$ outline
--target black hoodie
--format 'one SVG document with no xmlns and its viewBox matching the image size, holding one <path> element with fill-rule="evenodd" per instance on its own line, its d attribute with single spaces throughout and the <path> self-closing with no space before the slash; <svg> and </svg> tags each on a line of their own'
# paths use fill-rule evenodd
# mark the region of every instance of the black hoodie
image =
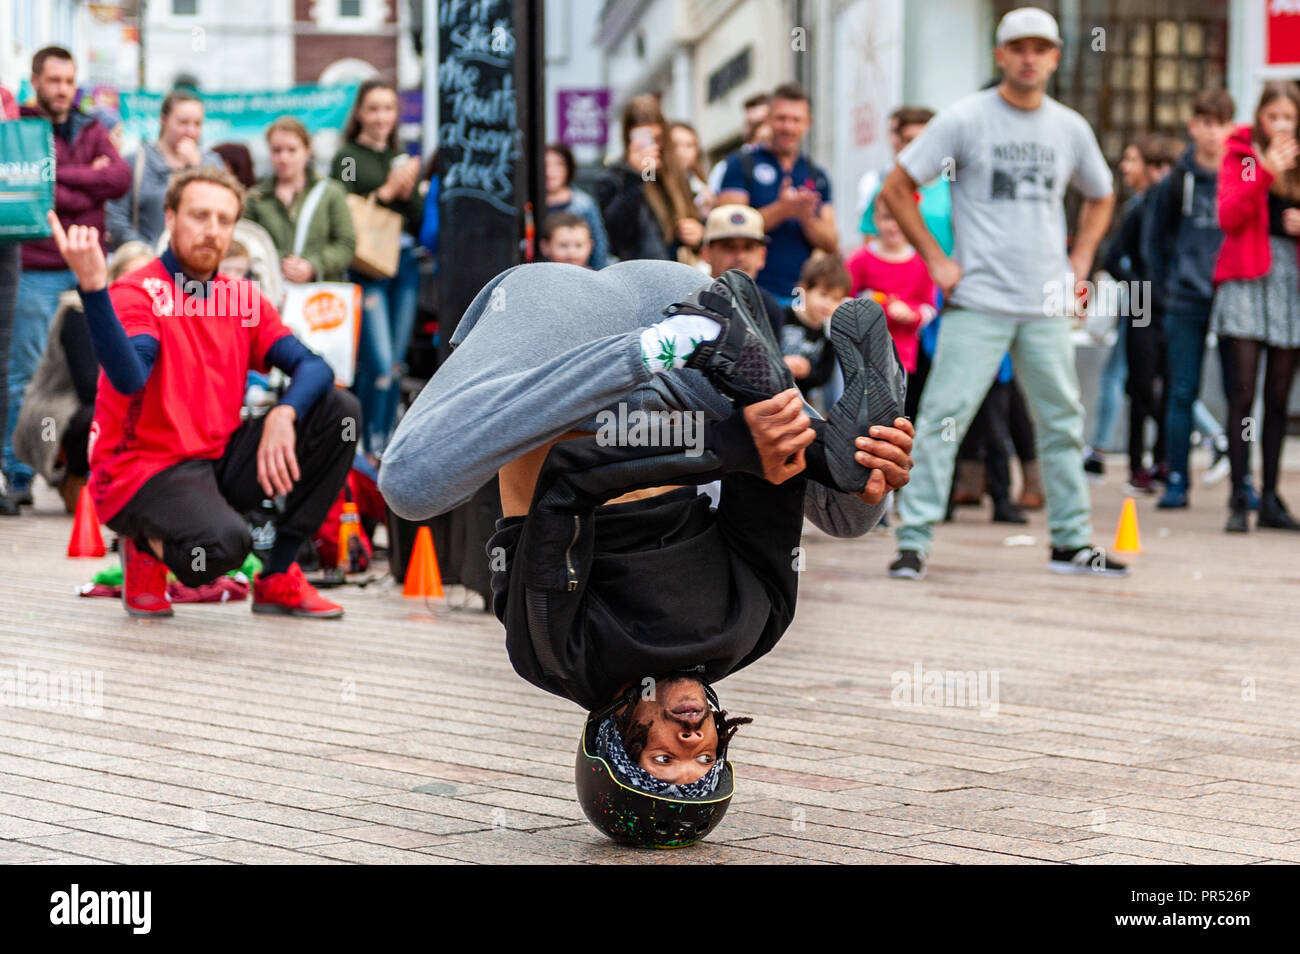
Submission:
<svg viewBox="0 0 1300 954">
<path fill-rule="evenodd" d="M 492 564 L 493 611 L 506 626 L 506 644 L 513 667 L 528 682 L 593 710 L 608 702 L 626 683 L 701 666 L 703 679 L 713 683 L 769 652 L 793 619 L 797 589 L 797 552 L 803 520 L 805 479 L 801 474 L 777 486 L 766 481 L 740 410 L 727 420 L 707 426 L 703 454 L 693 458 L 665 448 L 601 448 L 592 437 L 560 442 L 549 453 L 538 480 L 528 516 L 503 518 L 486 548 Z M 691 486 L 632 502 L 603 506 L 599 504 L 638 487 L 702 484 L 721 479 L 720 505 L 712 511 L 709 498 Z"/>
<path fill-rule="evenodd" d="M 1150 190 L 1143 227 L 1143 256 L 1151 273 L 1155 300 L 1169 310 L 1208 312 L 1214 295 L 1213 275 L 1223 235 L 1217 216 L 1217 189 L 1218 169 L 1203 169 L 1194 161 L 1195 146 L 1186 150 L 1170 173 Z"/>
</svg>

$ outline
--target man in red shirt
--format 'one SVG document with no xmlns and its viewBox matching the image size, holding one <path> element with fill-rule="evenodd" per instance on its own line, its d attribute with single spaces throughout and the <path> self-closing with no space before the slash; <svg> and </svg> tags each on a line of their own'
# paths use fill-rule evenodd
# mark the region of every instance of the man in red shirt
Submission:
<svg viewBox="0 0 1300 954">
<path fill-rule="evenodd" d="M 60 252 L 76 276 L 101 374 L 90 444 L 90 487 L 101 518 L 121 536 L 124 571 L 123 598 L 128 614 L 139 616 L 172 615 L 165 591 L 168 568 L 187 586 L 198 586 L 241 565 L 253 544 L 245 514 L 268 497 L 277 502 L 276 538 L 265 568 L 254 580 L 253 611 L 337 619 L 343 609 L 317 595 L 294 560 L 299 546 L 318 527 L 342 487 L 354 456 L 361 413 L 353 395 L 334 388 L 330 367 L 293 336 L 253 282 L 217 274 L 243 207 L 243 187 L 226 171 L 203 166 L 179 172 L 171 180 L 164 202 L 170 245 L 160 258 L 107 286 L 105 260 L 95 227 L 72 226 L 65 232 L 53 214 L 49 221 Z M 247 372 L 275 366 L 292 376 L 283 399 L 262 417 L 240 421 Z"/>
</svg>

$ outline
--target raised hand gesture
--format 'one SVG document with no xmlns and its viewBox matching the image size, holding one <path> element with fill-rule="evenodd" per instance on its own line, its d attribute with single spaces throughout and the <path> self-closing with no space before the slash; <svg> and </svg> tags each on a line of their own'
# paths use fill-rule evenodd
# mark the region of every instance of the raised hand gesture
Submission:
<svg viewBox="0 0 1300 954">
<path fill-rule="evenodd" d="M 81 289 L 88 292 L 99 291 L 107 286 L 107 264 L 99 239 L 98 229 L 91 226 L 74 225 L 64 230 L 55 212 L 51 210 L 47 216 L 57 248 L 66 263 L 76 276 Z"/>
</svg>

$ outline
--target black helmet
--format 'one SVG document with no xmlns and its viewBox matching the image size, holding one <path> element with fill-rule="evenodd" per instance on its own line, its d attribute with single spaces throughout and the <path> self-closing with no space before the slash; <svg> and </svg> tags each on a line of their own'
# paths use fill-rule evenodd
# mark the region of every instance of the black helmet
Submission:
<svg viewBox="0 0 1300 954">
<path fill-rule="evenodd" d="M 695 797 L 650 794 L 628 785 L 600 753 L 597 738 L 601 724 L 625 704 L 634 706 L 639 696 L 634 685 L 626 693 L 604 708 L 589 713 L 578 746 L 575 775 L 578 800 L 588 820 L 597 828 L 620 844 L 646 848 L 672 848 L 688 846 L 712 831 L 727 811 L 734 789 L 734 772 L 730 762 L 723 758 L 716 788 L 708 794 Z M 715 692 L 706 684 L 704 690 L 713 713 L 721 709 Z"/>
</svg>

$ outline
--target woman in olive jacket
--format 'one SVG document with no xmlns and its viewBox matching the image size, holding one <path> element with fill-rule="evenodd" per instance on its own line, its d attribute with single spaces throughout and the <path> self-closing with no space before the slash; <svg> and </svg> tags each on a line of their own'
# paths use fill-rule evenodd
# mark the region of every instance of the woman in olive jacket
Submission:
<svg viewBox="0 0 1300 954">
<path fill-rule="evenodd" d="M 281 259 L 281 268 L 286 280 L 293 282 L 342 281 L 355 250 L 355 235 L 344 188 L 339 181 L 318 176 L 310 167 L 310 137 L 301 122 L 290 116 L 281 116 L 271 124 L 266 133 L 274 172 L 251 189 L 246 199 L 244 217 L 261 225 L 269 234 Z M 295 249 L 300 219 L 309 200 L 313 203 L 301 249 Z M 312 201 L 314 190 L 322 183 L 322 192 Z"/>
<path fill-rule="evenodd" d="M 361 83 L 344 134 L 344 141 L 331 164 L 330 177 L 340 180 L 348 192 L 364 196 L 374 193 L 377 202 L 403 216 L 398 270 L 394 276 L 378 279 L 354 273 L 351 279 L 361 285 L 363 294 L 363 317 L 355 389 L 362 406 L 364 426 L 361 441 L 364 450 L 373 457 L 382 454 L 395 423 L 405 359 L 415 325 L 420 276 L 416 248 L 424 211 L 424 199 L 420 187 L 420 161 L 399 149 L 397 134 L 399 111 L 397 93 L 390 83 L 372 79 Z"/>
</svg>

